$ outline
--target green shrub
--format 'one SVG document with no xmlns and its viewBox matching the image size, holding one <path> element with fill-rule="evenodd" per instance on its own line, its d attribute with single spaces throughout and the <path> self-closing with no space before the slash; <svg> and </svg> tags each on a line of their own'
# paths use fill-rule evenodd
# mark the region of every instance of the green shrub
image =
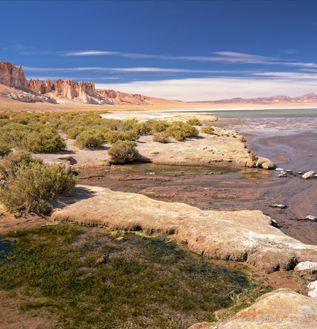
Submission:
<svg viewBox="0 0 317 329">
<path fill-rule="evenodd" d="M 0 142 L 0 156 L 4 156 L 9 154 L 11 152 L 11 148 L 8 144 Z"/>
<path fill-rule="evenodd" d="M 8 145 L 12 148 L 19 149 L 24 149 L 33 152 L 56 152 L 64 149 L 66 145 L 58 133 L 56 129 L 51 126 L 45 125 L 24 125 L 16 123 L 11 123 L 0 128 L 0 143 L 4 143 Z"/>
<path fill-rule="evenodd" d="M 11 121 L 15 123 L 24 124 L 22 125 L 27 125 L 29 123 L 30 119 L 26 117 L 22 117 L 16 116 L 17 117 L 13 117 Z"/>
<path fill-rule="evenodd" d="M 145 124 L 147 123 L 141 122 L 143 123 L 138 123 L 138 125 L 133 128 L 133 132 L 134 131 L 139 135 L 146 135 L 150 133 L 151 129 L 150 127 Z"/>
<path fill-rule="evenodd" d="M 122 128 L 122 124 L 121 120 L 115 119 L 105 119 L 106 118 L 102 119 L 102 120 L 101 124 L 106 126 L 109 127 L 110 130 L 120 130 L 118 129 Z"/>
<path fill-rule="evenodd" d="M 69 139 L 76 139 L 76 137 L 86 128 L 82 127 L 79 127 L 81 126 L 77 127 L 76 126 L 74 127 L 73 127 L 67 130 L 67 136 L 65 136 Z"/>
<path fill-rule="evenodd" d="M 10 119 L 10 117 L 7 113 L 3 112 L 1 112 L 0 115 L 0 119 Z"/>
<path fill-rule="evenodd" d="M 43 164 L 43 160 L 39 158 L 32 158 L 31 153 L 28 152 L 23 150 L 19 150 L 21 151 L 13 152 L 4 157 L 2 161 L 0 161 L 0 178 L 6 180 L 9 175 L 15 175 L 15 174 L 19 169 L 19 168 L 28 166 L 31 163 L 38 163 Z"/>
<path fill-rule="evenodd" d="M 189 119 L 186 123 L 187 123 L 193 126 L 202 126 L 201 122 L 196 118 L 191 118 L 193 119 Z"/>
<path fill-rule="evenodd" d="M 197 137 L 199 133 L 198 134 L 198 130 L 194 127 L 186 123 L 179 121 L 177 121 L 172 123 L 172 125 L 165 130 L 165 134 L 174 138 L 175 140 L 180 141 L 190 137 Z"/>
<path fill-rule="evenodd" d="M 115 143 L 114 143 L 110 149 L 108 151 L 109 156 L 110 155 L 111 159 L 114 163 L 118 163 L 120 164 L 124 163 L 131 162 L 139 158 L 139 154 L 133 143 L 129 141 L 119 141 Z"/>
<path fill-rule="evenodd" d="M 171 136 L 172 137 L 177 141 L 181 141 L 186 139 L 186 135 L 184 131 L 179 127 L 168 127 L 165 132 L 167 136 Z"/>
<path fill-rule="evenodd" d="M 1 119 L 0 122 L 0 128 L 12 122 L 10 121 L 12 120 L 7 119 Z"/>
<path fill-rule="evenodd" d="M 153 141 L 155 142 L 164 143 L 168 143 L 170 141 L 169 137 L 164 134 L 165 133 L 155 133 L 153 136 Z"/>
<path fill-rule="evenodd" d="M 68 174 L 64 166 L 44 164 L 42 160 L 37 158 L 33 159 L 30 153 L 23 151 L 19 151 L 5 156 L 0 163 L 0 175 L 4 183 L 0 188 L 0 201 L 4 204 L 8 211 L 14 212 L 18 211 L 26 212 L 45 213 L 47 210 L 47 202 L 56 196 L 68 191 L 75 186 L 76 180 L 73 176 Z"/>
<path fill-rule="evenodd" d="M 96 130 L 84 130 L 77 136 L 74 145 L 80 148 L 89 148 L 93 149 L 98 147 L 102 145 L 105 141 L 105 137 L 104 133 L 101 132 Z"/>
<path fill-rule="evenodd" d="M 65 168 L 56 164 L 52 165 L 48 164 L 34 163 L 31 162 L 28 166 L 21 166 L 14 174 L 10 173 L 6 180 L 5 185 L 0 190 L 0 199 L 9 212 L 33 212 L 38 214 L 47 212 L 47 202 L 56 196 L 66 192 L 75 186 L 76 180 L 73 176 L 69 176 Z"/>
<path fill-rule="evenodd" d="M 49 126 L 45 126 L 37 125 L 38 129 L 34 129 L 28 134 L 27 141 L 27 150 L 31 152 L 57 152 L 65 148 L 66 146 L 65 142 L 61 138 L 56 129 Z"/>
<path fill-rule="evenodd" d="M 127 131 L 136 129 L 138 125 L 138 121 L 135 119 L 130 119 L 128 120 L 122 121 L 122 127 L 124 131 Z"/>
<path fill-rule="evenodd" d="M 119 141 L 133 141 L 137 139 L 139 137 L 137 133 L 133 131 L 121 132 L 123 131 L 111 131 L 107 133 L 106 132 L 105 137 L 107 143 L 113 144 Z"/>
<path fill-rule="evenodd" d="M 212 134 L 214 133 L 214 128 L 210 126 L 203 126 L 201 129 L 202 134 L 203 133 Z"/>
<path fill-rule="evenodd" d="M 149 127 L 151 134 L 152 134 L 165 131 L 170 125 L 168 122 L 164 121 L 157 120 L 153 119 L 151 119 L 147 121 L 146 120 L 145 124 L 148 128 Z"/>
</svg>

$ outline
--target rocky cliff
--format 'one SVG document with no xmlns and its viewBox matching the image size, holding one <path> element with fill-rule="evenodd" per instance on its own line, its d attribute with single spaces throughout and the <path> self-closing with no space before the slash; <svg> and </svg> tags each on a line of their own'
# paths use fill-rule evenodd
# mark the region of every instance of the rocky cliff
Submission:
<svg viewBox="0 0 317 329">
<path fill-rule="evenodd" d="M 0 61 L 0 83 L 6 85 L 6 86 L 21 87 L 28 88 L 28 82 L 25 76 L 23 71 L 22 66 L 17 67 L 9 62 L 6 62 Z"/>
<path fill-rule="evenodd" d="M 59 79 L 52 82 L 48 78 L 45 82 L 41 81 L 38 78 L 34 80 L 33 79 L 29 80 L 28 84 L 28 88 L 40 94 L 44 94 L 50 92 L 52 92 L 55 96 L 59 96 L 70 99 L 80 98 L 86 95 L 86 94 L 92 96 L 96 96 L 95 89 L 95 83 L 91 81 L 89 82 L 80 81 L 79 83 L 75 81 L 69 79 L 63 80 Z"/>
</svg>

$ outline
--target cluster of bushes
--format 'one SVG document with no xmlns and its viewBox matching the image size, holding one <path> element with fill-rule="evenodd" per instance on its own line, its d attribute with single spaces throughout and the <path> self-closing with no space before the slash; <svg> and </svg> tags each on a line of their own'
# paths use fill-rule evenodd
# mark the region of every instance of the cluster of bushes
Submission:
<svg viewBox="0 0 317 329">
<path fill-rule="evenodd" d="M 30 124 L 26 125 L 19 123 L 15 123 L 9 122 L 8 124 L 4 125 L 0 128 L 0 155 L 2 156 L 8 154 L 13 148 L 19 150 L 23 149 L 32 152 L 56 152 L 61 150 L 67 147 L 65 143 L 61 138 L 57 130 L 53 127 L 49 125 Z"/>
<path fill-rule="evenodd" d="M 0 177 L 1 181 L 0 190 L 0 200 L 10 212 L 31 212 L 40 214 L 48 212 L 47 202 L 56 196 L 66 192 L 74 187 L 76 180 L 73 175 L 69 175 L 64 166 L 45 164 L 40 158 L 32 158 L 30 153 L 25 151 L 18 151 L 5 156 L 0 163 Z"/>
<path fill-rule="evenodd" d="M 155 141 L 166 143 L 172 138 L 176 140 L 183 140 L 189 137 L 194 137 L 198 136 L 198 131 L 194 126 L 201 125 L 198 119 L 190 119 L 185 123 L 180 121 L 169 123 L 165 121 L 152 119 L 145 122 L 139 122 L 134 119 L 127 120 L 109 119 L 102 118 L 100 114 L 104 112 L 4 112 L 0 113 L 0 155 L 3 156 L 9 153 L 13 149 L 23 149 L 32 152 L 54 152 L 62 150 L 65 146 L 65 144 L 59 135 L 59 131 L 65 133 L 68 139 L 75 139 L 75 145 L 81 148 L 96 148 L 105 143 L 113 144 L 119 141 L 136 141 L 140 136 L 149 134 L 154 136 Z"/>
<path fill-rule="evenodd" d="M 153 134 L 153 141 L 158 142 L 165 143 L 169 142 L 169 137 L 171 137 L 178 141 L 184 140 L 190 137 L 197 137 L 199 133 L 197 129 L 187 122 L 185 123 L 181 121 L 177 121 L 170 123 L 163 121 L 153 120 L 149 120 L 144 123 L 150 127 L 150 133 Z"/>
</svg>

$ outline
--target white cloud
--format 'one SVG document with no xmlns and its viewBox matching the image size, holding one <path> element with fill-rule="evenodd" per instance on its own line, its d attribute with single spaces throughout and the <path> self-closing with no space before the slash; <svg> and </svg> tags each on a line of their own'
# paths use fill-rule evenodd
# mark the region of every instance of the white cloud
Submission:
<svg viewBox="0 0 317 329">
<path fill-rule="evenodd" d="M 298 79 L 278 78 L 272 80 L 264 78 L 228 78 L 220 77 L 218 78 L 184 79 L 172 80 L 150 81 L 141 81 L 119 84 L 97 84 L 96 87 L 100 89 L 112 89 L 124 92 L 133 93 L 140 93 L 144 95 L 169 99 L 188 101 L 204 101 L 238 97 L 249 98 L 272 96 L 272 95 L 283 94 L 293 97 L 317 91 L 317 80 L 309 79 Z"/>
<path fill-rule="evenodd" d="M 120 52 L 112 51 L 106 51 L 88 50 L 86 51 L 70 52 L 64 53 L 64 56 L 117 56 L 124 57 L 132 59 L 141 59 L 150 58 L 154 59 L 175 60 L 200 61 L 211 62 L 218 62 L 236 64 L 253 64 L 276 65 L 281 65 L 302 67 L 313 68 L 317 68 L 317 63 L 306 63 L 286 60 L 264 56 L 242 53 L 227 51 L 221 51 L 213 52 L 211 56 L 175 56 L 151 54 L 129 53 Z M 296 51 L 291 50 L 287 53 L 292 53 Z"/>
<path fill-rule="evenodd" d="M 280 78 L 297 79 L 295 80 L 302 79 L 310 79 L 317 80 L 317 71 L 315 70 L 310 70 L 316 74 L 309 73 L 295 72 L 263 72 L 253 73 L 254 76 L 264 76 L 272 78 Z"/>
<path fill-rule="evenodd" d="M 86 51 L 70 52 L 63 54 L 66 56 L 116 56 L 125 57 L 133 59 L 151 58 L 155 59 L 178 60 L 201 61 L 227 62 L 232 63 L 265 63 L 270 62 L 275 59 L 273 58 L 262 56 L 241 53 L 225 51 L 213 52 L 212 54 L 217 56 L 175 56 L 151 54 L 129 53 L 120 52 L 112 51 L 106 51 L 88 50 Z"/>
<path fill-rule="evenodd" d="M 29 67 L 23 67 L 24 71 L 41 72 L 65 72 L 88 71 L 100 71 L 113 73 L 117 72 L 118 73 L 131 73 L 142 72 L 173 73 L 218 73 L 216 74 L 225 73 L 242 73 L 246 71 L 229 71 L 207 70 L 203 70 L 181 69 L 168 68 L 146 67 L 141 67 L 119 68 L 95 67 L 86 67 L 64 68 L 51 68 Z"/>
</svg>

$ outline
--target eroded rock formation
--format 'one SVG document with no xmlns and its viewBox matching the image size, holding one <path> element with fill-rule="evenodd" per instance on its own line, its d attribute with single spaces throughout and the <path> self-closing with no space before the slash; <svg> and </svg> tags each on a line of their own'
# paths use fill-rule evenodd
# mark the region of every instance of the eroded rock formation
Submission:
<svg viewBox="0 0 317 329">
<path fill-rule="evenodd" d="M 0 83 L 6 85 L 6 86 L 21 87 L 28 88 L 28 82 L 24 74 L 24 72 L 21 65 L 17 67 L 9 62 L 6 62 L 0 61 Z"/>
<path fill-rule="evenodd" d="M 59 79 L 52 82 L 48 78 L 45 82 L 41 81 L 38 78 L 34 80 L 31 79 L 28 84 L 28 88 L 38 93 L 43 94 L 50 92 L 52 92 L 55 96 L 59 96 L 70 99 L 80 98 L 87 95 L 96 96 L 95 89 L 95 83 L 91 81 L 89 82 L 80 81 L 79 83 L 70 79 L 63 80 Z"/>
</svg>

